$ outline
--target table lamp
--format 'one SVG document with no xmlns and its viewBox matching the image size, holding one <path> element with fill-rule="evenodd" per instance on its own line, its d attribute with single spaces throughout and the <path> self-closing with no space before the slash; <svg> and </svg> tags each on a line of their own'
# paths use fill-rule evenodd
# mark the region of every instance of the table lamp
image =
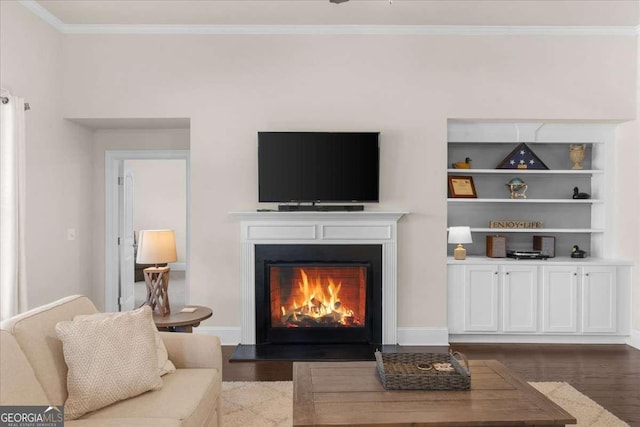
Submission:
<svg viewBox="0 0 640 427">
<path fill-rule="evenodd" d="M 471 229 L 467 226 L 458 226 L 454 227 L 449 227 L 448 243 L 458 245 L 454 250 L 454 260 L 464 260 L 466 257 L 466 249 L 462 246 L 465 244 L 472 243 Z"/>
<path fill-rule="evenodd" d="M 168 289 L 170 267 L 162 267 L 157 265 L 177 261 L 175 235 L 173 230 L 142 230 L 140 233 L 136 262 L 140 264 L 155 264 L 155 266 L 143 269 L 147 292 L 147 297 L 145 304 L 149 305 L 153 310 L 157 310 L 164 316 L 170 313 L 170 308 L 167 289 Z"/>
</svg>

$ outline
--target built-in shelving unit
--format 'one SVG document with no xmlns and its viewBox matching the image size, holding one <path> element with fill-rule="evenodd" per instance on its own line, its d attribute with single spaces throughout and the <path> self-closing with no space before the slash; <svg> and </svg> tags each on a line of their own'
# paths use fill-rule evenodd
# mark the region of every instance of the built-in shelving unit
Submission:
<svg viewBox="0 0 640 427">
<path fill-rule="evenodd" d="M 451 342 L 572 342 L 613 343 L 624 342 L 630 331 L 630 312 L 629 308 L 631 263 L 615 258 L 613 208 L 615 204 L 613 186 L 613 145 L 615 138 L 615 125 L 590 123 L 514 123 L 450 121 L 448 125 L 448 176 L 472 177 L 478 198 L 447 198 L 448 226 L 471 226 L 473 244 L 465 244 L 468 256 L 463 262 L 451 257 L 453 245 L 448 245 L 448 321 Z M 486 257 L 486 239 L 487 235 L 502 235 L 507 237 L 507 249 L 532 250 L 534 235 L 555 236 L 555 257 L 547 260 L 521 260 Z M 549 169 L 494 169 L 523 141 Z M 518 178 L 527 183 L 526 199 L 511 199 L 507 184 L 511 178 Z M 586 154 L 580 170 L 575 170 L 569 158 L 569 147 L 573 144 L 585 144 Z M 520 221 L 541 223 L 539 228 L 490 228 L 490 221 Z M 569 257 L 573 244 L 588 252 L 587 259 L 574 259 Z M 464 161 L 471 158 L 471 169 L 450 168 L 453 163 Z M 574 187 L 591 196 L 587 199 L 572 199 Z"/>
<path fill-rule="evenodd" d="M 556 254 L 568 256 L 574 244 L 587 251 L 590 256 L 607 257 L 610 250 L 610 192 L 603 191 L 611 185 L 608 161 L 615 132 L 612 125 L 585 123 L 509 123 L 450 121 L 448 129 L 448 176 L 467 176 L 472 177 L 478 198 L 448 198 L 448 226 L 471 226 L 474 243 L 466 246 L 469 255 L 485 255 L 485 241 L 488 234 L 506 235 L 508 249 L 532 250 L 533 235 L 553 235 L 556 241 Z M 495 169 L 510 152 L 524 142 L 549 169 Z M 542 222 L 542 228 L 530 229 L 490 228 L 490 221 L 509 220 Z M 511 178 L 519 178 L 528 184 L 525 199 L 511 199 L 507 184 Z M 573 144 L 585 145 L 586 153 L 581 169 L 572 169 L 573 164 L 569 157 L 569 147 Z M 462 161 L 471 157 L 471 169 L 451 168 L 453 163 Z M 574 187 L 578 187 L 579 192 L 591 194 L 589 199 L 572 199 Z M 454 247 L 449 246 L 449 256 Z"/>
</svg>

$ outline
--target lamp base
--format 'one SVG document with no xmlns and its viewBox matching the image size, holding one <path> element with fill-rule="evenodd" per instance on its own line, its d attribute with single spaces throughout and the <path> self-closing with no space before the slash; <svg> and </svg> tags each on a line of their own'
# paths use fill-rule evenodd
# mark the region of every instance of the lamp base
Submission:
<svg viewBox="0 0 640 427">
<path fill-rule="evenodd" d="M 143 270 L 147 291 L 147 297 L 145 303 L 150 306 L 152 310 L 157 311 L 164 316 L 170 314 L 170 308 L 167 289 L 168 290 L 169 277 L 170 267 L 150 267 Z"/>
<path fill-rule="evenodd" d="M 462 244 L 458 244 L 458 245 L 454 250 L 453 254 L 455 260 L 462 260 L 466 259 L 466 250 L 463 246 Z"/>
</svg>

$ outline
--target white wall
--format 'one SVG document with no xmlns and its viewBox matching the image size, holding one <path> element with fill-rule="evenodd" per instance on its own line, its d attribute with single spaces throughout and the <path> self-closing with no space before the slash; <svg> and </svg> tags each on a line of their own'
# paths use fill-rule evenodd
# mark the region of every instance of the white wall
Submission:
<svg viewBox="0 0 640 427">
<path fill-rule="evenodd" d="M 93 205 L 91 201 L 91 172 L 93 163 L 90 132 L 77 125 L 64 120 L 62 114 L 64 59 L 63 61 L 64 38 L 52 28 L 16 2 L 0 1 L 0 85 L 31 104 L 31 110 L 26 112 L 26 242 L 28 305 L 34 307 L 71 294 L 81 293 L 91 295 L 95 292 L 101 292 L 102 281 L 95 281 L 95 259 L 92 252 L 93 218 Z M 67 241 L 67 231 L 70 227 L 76 229 L 76 241 Z"/>
<path fill-rule="evenodd" d="M 640 176 L 633 164 L 640 165 L 640 109 L 636 108 L 636 120 L 625 123 L 618 128 L 616 152 L 616 163 L 629 166 L 616 169 L 617 174 L 616 178 L 617 200 L 628 201 L 616 211 L 616 222 L 619 227 L 618 242 L 621 255 L 635 262 L 635 268 L 632 277 L 632 326 L 634 330 L 634 345 L 640 349 L 640 274 L 638 268 L 640 264 L 640 203 Z M 636 66 L 636 82 L 635 99 L 640 102 L 640 67 Z M 640 43 L 637 47 L 637 57 L 640 63 Z"/>
<path fill-rule="evenodd" d="M 186 224 L 187 202 L 186 161 L 169 159 L 155 160 L 149 160 L 128 160 L 124 162 L 132 172 L 134 180 L 133 226 L 136 231 L 151 229 L 170 229 L 174 230 L 176 240 L 177 262 L 186 263 Z"/>
</svg>

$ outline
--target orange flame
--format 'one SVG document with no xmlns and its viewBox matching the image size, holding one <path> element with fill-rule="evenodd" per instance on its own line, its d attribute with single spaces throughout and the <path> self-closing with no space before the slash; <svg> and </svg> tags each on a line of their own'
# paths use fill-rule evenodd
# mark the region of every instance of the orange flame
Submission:
<svg viewBox="0 0 640 427">
<path fill-rule="evenodd" d="M 343 305 L 340 299 L 340 291 L 342 286 L 342 282 L 337 283 L 331 278 L 327 278 L 324 284 L 318 275 L 311 281 L 306 272 L 300 268 L 301 278 L 297 283 L 299 291 L 299 295 L 298 300 L 294 300 L 290 309 L 288 310 L 281 306 L 282 316 L 291 313 L 291 319 L 297 321 L 299 315 L 304 315 L 314 319 L 329 318 L 338 324 L 351 326 L 359 324 L 358 319 L 354 319 L 354 312 Z"/>
</svg>

